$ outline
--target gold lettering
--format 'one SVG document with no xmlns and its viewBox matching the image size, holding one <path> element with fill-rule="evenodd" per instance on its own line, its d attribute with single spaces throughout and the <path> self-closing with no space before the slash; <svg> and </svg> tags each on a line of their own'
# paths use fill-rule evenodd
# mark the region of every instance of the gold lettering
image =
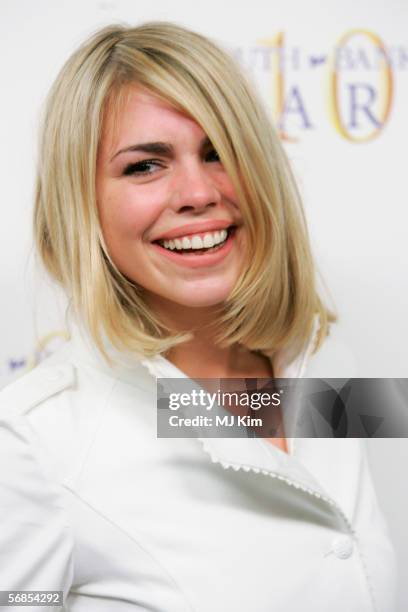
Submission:
<svg viewBox="0 0 408 612">
<path fill-rule="evenodd" d="M 340 38 L 333 54 L 329 61 L 329 111 L 331 120 L 336 130 L 340 134 L 346 139 L 353 142 L 365 142 L 376 138 L 381 132 L 389 117 L 393 99 L 393 75 L 391 63 L 384 45 L 380 37 L 370 31 L 362 29 L 353 29 L 345 34 Z M 379 120 L 380 126 L 374 128 L 368 135 L 358 136 L 351 134 L 344 122 L 341 115 L 339 100 L 339 86 L 337 70 L 337 49 L 341 49 L 348 41 L 358 35 L 366 36 L 372 44 L 381 52 L 381 57 L 379 69 L 379 77 L 380 79 L 379 90 L 381 96 L 379 112 Z"/>
<path fill-rule="evenodd" d="M 284 32 L 278 32 L 276 36 L 270 39 L 264 39 L 258 42 L 265 46 L 273 48 L 275 52 L 272 57 L 272 90 L 271 94 L 273 106 L 273 119 L 275 124 L 279 126 L 284 111 L 285 93 L 285 75 L 284 66 L 285 64 L 283 56 L 284 50 Z M 291 142 L 297 142 L 297 139 L 290 137 L 284 130 L 279 127 L 278 134 L 281 140 Z"/>
</svg>

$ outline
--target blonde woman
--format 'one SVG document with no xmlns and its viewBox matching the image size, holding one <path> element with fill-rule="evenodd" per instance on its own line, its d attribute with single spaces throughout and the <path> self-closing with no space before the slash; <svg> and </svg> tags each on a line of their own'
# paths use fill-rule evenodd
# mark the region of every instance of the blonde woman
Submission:
<svg viewBox="0 0 408 612">
<path fill-rule="evenodd" d="M 156 379 L 291 377 L 306 375 L 309 361 L 325 340 L 331 318 L 317 293 L 315 272 L 300 200 L 285 154 L 258 100 L 233 60 L 207 38 L 168 22 L 151 22 L 137 27 L 111 26 L 97 32 L 70 57 L 51 88 L 43 119 L 34 220 L 36 246 L 44 266 L 68 294 L 71 340 L 32 371 L 0 393 L 0 589 L 63 591 L 64 609 L 74 612 L 130 611 L 181 612 L 392 611 L 394 558 L 360 440 L 297 439 L 282 437 L 228 439 L 158 438 L 156 434 Z M 36 611 L 39 600 L 27 600 Z"/>
</svg>

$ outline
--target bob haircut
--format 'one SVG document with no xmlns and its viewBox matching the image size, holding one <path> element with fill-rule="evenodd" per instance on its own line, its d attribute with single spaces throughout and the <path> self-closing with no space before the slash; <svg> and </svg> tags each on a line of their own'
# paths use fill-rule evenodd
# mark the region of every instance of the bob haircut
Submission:
<svg viewBox="0 0 408 612">
<path fill-rule="evenodd" d="M 316 288 L 316 276 L 302 204 L 286 155 L 262 105 L 235 60 L 206 37 L 171 22 L 153 21 L 134 27 L 111 25 L 96 32 L 70 57 L 58 75 L 48 95 L 41 124 L 34 216 L 35 245 L 46 270 L 65 290 L 74 313 L 79 317 L 105 359 L 112 362 L 105 350 L 103 334 L 115 348 L 149 356 L 165 353 L 174 346 L 192 338 L 193 329 L 175 333 L 147 307 L 143 288 L 132 282 L 119 271 L 109 255 L 99 223 L 96 188 L 96 170 L 98 149 L 106 116 L 115 123 L 132 85 L 144 87 L 197 122 L 206 133 L 216 150 L 236 190 L 243 222 L 248 234 L 247 263 L 228 299 L 216 308 L 216 341 L 222 348 L 237 343 L 270 357 L 283 348 L 289 363 L 306 348 L 318 316 L 319 325 L 314 352 L 320 346 L 334 317 L 323 305 Z"/>
</svg>

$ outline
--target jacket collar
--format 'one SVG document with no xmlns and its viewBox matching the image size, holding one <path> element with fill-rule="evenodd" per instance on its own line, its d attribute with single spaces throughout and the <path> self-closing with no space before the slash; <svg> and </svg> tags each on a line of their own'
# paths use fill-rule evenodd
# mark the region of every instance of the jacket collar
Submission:
<svg viewBox="0 0 408 612">
<path fill-rule="evenodd" d="M 287 436 L 287 442 L 289 453 L 285 453 L 275 446 L 260 438 L 209 438 L 205 436 L 206 432 L 197 427 L 196 431 L 198 440 L 213 463 L 218 463 L 225 469 L 240 470 L 265 474 L 282 480 L 321 498 L 328 499 L 318 482 L 299 460 L 303 456 L 311 450 L 310 442 L 315 442 Z M 303 353 L 294 361 L 287 363 L 286 353 L 282 351 L 277 353 L 271 362 L 276 378 L 301 378 L 305 376 L 309 360 L 314 347 L 319 326 L 319 320 L 316 316 L 314 323 L 313 330 L 308 343 Z M 169 361 L 159 355 L 154 358 L 143 359 L 142 363 L 155 378 L 178 378 L 189 379 L 186 375 Z M 295 401 L 287 405 L 283 414 L 284 428 L 286 432 L 295 432 L 301 406 Z M 199 388 L 196 382 L 191 381 L 192 388 Z M 179 387 L 174 390 L 179 391 Z"/>
<path fill-rule="evenodd" d="M 135 369 L 140 372 L 141 366 L 154 377 L 171 378 L 189 378 L 184 373 L 168 360 L 160 355 L 153 357 L 147 357 L 129 352 L 118 352 L 105 337 L 103 341 L 107 352 L 117 364 L 112 368 L 108 365 L 100 354 L 86 329 L 79 320 L 71 316 L 68 321 L 68 325 L 71 342 L 76 354 L 83 362 L 95 366 L 109 374 L 131 383 L 138 383 L 135 373 Z M 276 378 L 300 378 L 304 376 L 310 356 L 316 341 L 316 337 L 319 326 L 319 320 L 317 315 L 314 321 L 312 333 L 304 352 L 292 362 L 288 362 L 286 350 L 278 351 L 270 361 Z"/>
<path fill-rule="evenodd" d="M 298 460 L 302 453 L 303 440 L 287 437 L 289 453 L 285 453 L 273 445 L 259 438 L 209 438 L 199 435 L 203 432 L 197 431 L 197 438 L 203 449 L 213 463 L 217 463 L 226 469 L 241 470 L 267 474 L 285 481 L 325 499 L 325 494 L 316 480 L 302 465 Z M 160 355 L 150 358 L 127 353 L 120 353 L 105 341 L 108 354 L 115 358 L 116 364 L 113 368 L 109 367 L 96 348 L 85 329 L 75 320 L 71 319 L 69 323 L 71 342 L 77 362 L 96 368 L 106 374 L 142 389 L 152 390 L 152 378 L 187 379 L 197 389 L 197 385 L 172 363 Z M 299 378 L 304 376 L 311 353 L 315 343 L 319 322 L 316 316 L 313 332 L 308 344 L 302 355 L 287 365 L 284 352 L 275 354 L 272 365 L 277 378 Z M 293 433 L 298 416 L 299 407 L 294 403 L 292 408 L 285 409 L 283 416 L 285 431 Z"/>
</svg>

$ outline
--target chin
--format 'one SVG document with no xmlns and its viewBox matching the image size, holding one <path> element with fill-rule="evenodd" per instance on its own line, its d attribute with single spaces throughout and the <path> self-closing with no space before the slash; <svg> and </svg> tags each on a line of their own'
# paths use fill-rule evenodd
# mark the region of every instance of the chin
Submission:
<svg viewBox="0 0 408 612">
<path fill-rule="evenodd" d="M 227 300 L 233 289 L 234 283 L 230 281 L 216 282 L 211 283 L 209 282 L 201 283 L 194 283 L 185 288 L 180 287 L 181 291 L 173 291 L 173 300 L 181 305 L 188 306 L 195 308 L 204 307 L 210 307 L 222 303 Z"/>
<path fill-rule="evenodd" d="M 194 308 L 203 308 L 208 307 L 215 306 L 223 302 L 228 298 L 228 294 L 224 293 L 216 296 L 214 295 L 204 295 L 206 296 L 193 295 L 174 298 L 172 301 L 182 306 Z"/>
<path fill-rule="evenodd" d="M 179 283 L 173 283 L 173 286 L 162 286 L 159 291 L 154 291 L 150 287 L 148 293 L 152 305 L 155 304 L 162 310 L 169 309 L 169 313 L 174 307 L 191 308 L 210 308 L 221 304 L 227 300 L 233 289 L 236 279 L 226 278 L 222 279 L 212 279 L 212 283 L 209 278 L 199 281 Z"/>
</svg>

